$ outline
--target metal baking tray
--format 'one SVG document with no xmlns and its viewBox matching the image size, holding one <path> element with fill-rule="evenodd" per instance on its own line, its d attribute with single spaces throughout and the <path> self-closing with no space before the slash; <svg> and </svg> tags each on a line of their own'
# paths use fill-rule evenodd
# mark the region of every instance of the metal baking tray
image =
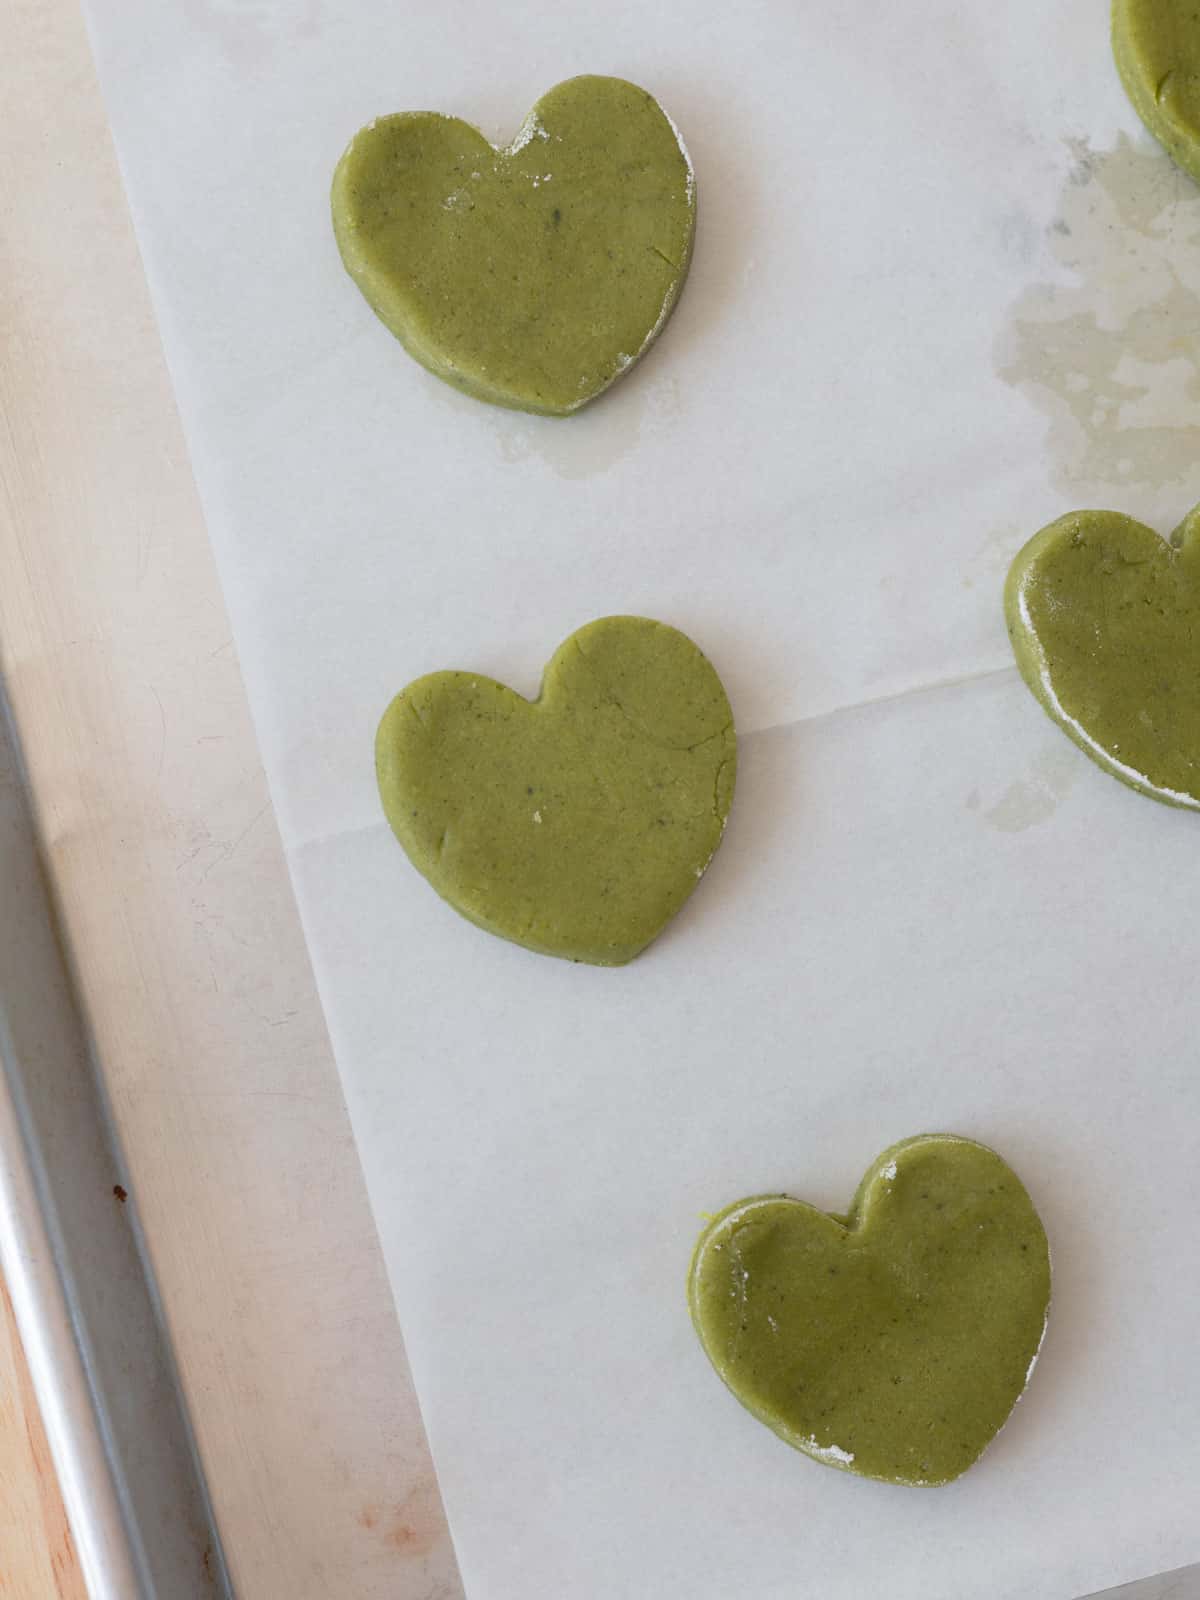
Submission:
<svg viewBox="0 0 1200 1600">
<path fill-rule="evenodd" d="M 129 1189 L 56 926 L 22 778 L 18 748 L 0 685 L 0 1268 L 8 1285 L 85 1580 L 91 1600 L 212 1600 L 232 1594 L 140 1234 L 136 1202 Z"/>
</svg>

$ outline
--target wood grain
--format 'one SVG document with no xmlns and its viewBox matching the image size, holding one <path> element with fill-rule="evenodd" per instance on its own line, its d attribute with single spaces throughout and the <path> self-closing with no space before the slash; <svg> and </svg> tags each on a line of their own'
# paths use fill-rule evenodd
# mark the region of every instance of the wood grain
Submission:
<svg viewBox="0 0 1200 1600">
<path fill-rule="evenodd" d="M 0 1279 L 0 1597 L 4 1600 L 87 1600 L 86 1593 L 7 1289 Z"/>
<path fill-rule="evenodd" d="M 46 855 L 77 981 L 131 1179 L 238 1600 L 445 1599 L 460 1587 L 253 733 L 237 661 L 76 0 L 0 0 L 0 102 L 5 108 L 5 175 L 0 198 L 0 664 L 19 729 Z M 391 1536 L 400 1509 L 418 1503 L 428 1512 L 419 1540 Z"/>
</svg>

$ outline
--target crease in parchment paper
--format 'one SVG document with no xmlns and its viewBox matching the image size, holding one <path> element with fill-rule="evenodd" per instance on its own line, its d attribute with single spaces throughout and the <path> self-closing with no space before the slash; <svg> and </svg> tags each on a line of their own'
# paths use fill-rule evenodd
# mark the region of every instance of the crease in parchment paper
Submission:
<svg viewBox="0 0 1200 1600">
<path fill-rule="evenodd" d="M 864 696 L 846 703 L 737 733 L 739 748 L 755 738 L 785 734 L 807 725 L 827 722 L 872 708 L 898 705 L 912 698 L 1009 676 L 1017 672 L 1015 663 L 917 683 L 896 691 Z M 285 852 L 297 854 L 379 828 L 388 829 L 381 811 L 377 818 L 291 838 L 285 834 L 283 840 Z"/>
</svg>

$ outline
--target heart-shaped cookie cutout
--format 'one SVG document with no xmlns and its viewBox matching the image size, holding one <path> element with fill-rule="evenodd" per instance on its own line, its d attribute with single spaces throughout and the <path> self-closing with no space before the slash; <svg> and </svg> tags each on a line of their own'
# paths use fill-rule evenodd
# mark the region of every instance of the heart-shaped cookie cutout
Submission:
<svg viewBox="0 0 1200 1600">
<path fill-rule="evenodd" d="M 1021 674 L 1050 716 L 1103 768 L 1141 792 L 1175 806 L 1200 807 L 1200 512 L 1191 513 L 1167 542 L 1133 518 L 1113 512 L 1083 511 L 1066 515 L 1037 534 L 1016 557 L 1006 583 L 1005 604 L 1008 629 Z"/>
<path fill-rule="evenodd" d="M 1123 84 L 1143 123 L 1179 164 L 1200 182 L 1200 26 L 1195 0 L 1114 0 L 1112 19 L 1114 55 Z"/>
<path fill-rule="evenodd" d="M 1044 1333 L 1050 1293 L 1049 1254 L 1044 1230 L 1022 1183 L 999 1156 L 980 1144 L 953 1135 L 924 1135 L 899 1143 L 883 1153 L 865 1175 L 848 1216 L 828 1214 L 786 1196 L 762 1196 L 736 1202 L 711 1221 L 695 1250 L 689 1280 L 690 1308 L 699 1338 L 716 1371 L 744 1406 L 788 1443 L 823 1463 L 870 1478 L 917 1487 L 946 1484 L 973 1464 L 1004 1423 L 1028 1382 Z"/>
<path fill-rule="evenodd" d="M 562 643 L 545 669 L 540 696 L 533 703 L 491 678 L 465 672 L 441 671 L 412 682 L 393 701 L 379 725 L 376 750 L 379 787 L 387 818 L 413 864 L 455 909 L 485 930 L 542 953 L 606 966 L 626 963 L 655 938 L 692 892 L 720 843 L 733 795 L 737 745 L 729 703 L 715 670 L 689 638 L 664 624 L 636 617 L 610 617 L 585 626 Z"/>
<path fill-rule="evenodd" d="M 691 261 L 696 209 L 693 170 L 673 123 L 647 92 L 621 79 L 585 75 L 560 84 L 539 100 L 512 144 L 498 149 L 465 121 L 428 111 L 381 117 L 357 134 L 337 166 L 331 195 L 334 229 L 346 268 L 383 322 L 427 369 L 477 399 L 552 416 L 574 412 L 625 373 L 661 331 L 678 298 Z"/>
</svg>

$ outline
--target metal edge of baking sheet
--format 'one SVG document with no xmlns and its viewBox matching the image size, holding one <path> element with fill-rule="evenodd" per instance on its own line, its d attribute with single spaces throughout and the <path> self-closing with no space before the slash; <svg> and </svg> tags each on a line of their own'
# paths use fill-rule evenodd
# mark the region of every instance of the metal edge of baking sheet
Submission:
<svg viewBox="0 0 1200 1600">
<path fill-rule="evenodd" d="M 103 1094 L 56 931 L 23 782 L 18 745 L 0 692 L 0 1147 L 0 1269 L 6 1279 L 88 1593 L 95 1600 L 217 1600 L 232 1594 L 140 1235 L 136 1199 L 124 1174 Z"/>
</svg>

